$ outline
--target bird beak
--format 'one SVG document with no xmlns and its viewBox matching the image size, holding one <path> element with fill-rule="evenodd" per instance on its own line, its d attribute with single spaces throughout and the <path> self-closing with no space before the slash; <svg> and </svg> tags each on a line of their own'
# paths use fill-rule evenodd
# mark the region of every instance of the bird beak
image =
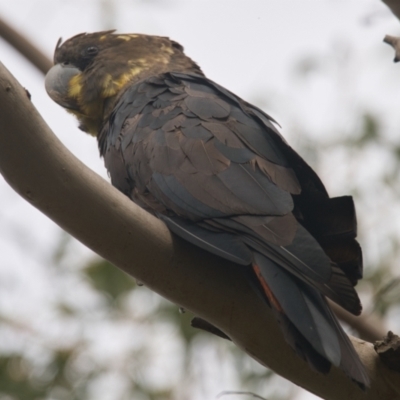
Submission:
<svg viewBox="0 0 400 400">
<path fill-rule="evenodd" d="M 71 78 L 82 72 L 79 69 L 72 65 L 56 64 L 50 69 L 46 75 L 45 82 L 45 88 L 49 96 L 57 103 L 63 107 L 69 109 L 77 110 L 79 107 L 75 100 L 69 96 L 70 85 L 69 85 Z"/>
</svg>

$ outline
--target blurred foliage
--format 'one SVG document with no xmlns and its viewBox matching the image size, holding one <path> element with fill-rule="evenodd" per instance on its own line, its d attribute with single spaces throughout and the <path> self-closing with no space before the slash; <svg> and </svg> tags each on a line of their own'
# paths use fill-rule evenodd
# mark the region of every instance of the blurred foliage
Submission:
<svg viewBox="0 0 400 400">
<path fill-rule="evenodd" d="M 79 273 L 88 286 L 101 298 L 101 323 L 105 324 L 114 322 L 138 325 L 151 325 L 151 332 L 144 347 L 151 346 L 157 330 L 163 328 L 165 324 L 172 328 L 174 339 L 180 343 L 182 358 L 181 367 L 176 370 L 179 380 L 174 382 L 166 383 L 159 388 L 149 383 L 145 375 L 147 367 L 142 367 L 142 360 L 148 357 L 149 349 L 141 347 L 126 348 L 121 367 L 118 362 L 109 364 L 96 360 L 89 355 L 91 343 L 83 337 L 68 346 L 61 343 L 44 343 L 34 330 L 19 326 L 15 320 L 0 319 L 0 337 L 3 328 L 15 329 L 15 335 L 22 328 L 28 336 L 27 340 L 45 348 L 51 353 L 45 363 L 35 364 L 35 360 L 26 355 L 25 349 L 6 355 L 0 356 L 0 400 L 51 400 L 73 400 L 96 399 L 91 388 L 111 374 L 118 372 L 122 387 L 112 399 L 165 400 L 190 398 L 190 383 L 197 379 L 198 367 L 201 361 L 197 359 L 199 353 L 209 343 L 218 347 L 213 349 L 223 358 L 226 352 L 230 353 L 229 360 L 233 361 L 239 375 L 238 387 L 244 386 L 255 391 L 264 385 L 273 376 L 272 372 L 258 365 L 229 342 L 193 328 L 189 324 L 194 315 L 159 297 L 144 287 L 137 285 L 132 278 L 106 261 L 96 257 L 78 270 L 68 267 L 71 274 Z M 66 268 L 63 264 L 64 257 L 68 256 L 70 242 L 63 234 L 58 247 L 54 252 L 53 263 L 65 275 Z M 66 318 L 76 320 L 78 324 L 83 323 L 82 311 L 61 301 L 55 305 L 60 312 L 58 318 Z M 132 310 L 127 304 L 127 300 L 139 292 L 153 304 L 144 310 L 141 304 L 135 304 L 139 311 Z M 276 395 L 269 399 L 282 400 L 286 398 Z M 225 394 L 224 398 L 230 399 L 233 395 Z M 245 399 L 251 397 L 251 392 L 249 396 L 241 395 Z"/>
<path fill-rule="evenodd" d="M 117 300 L 119 296 L 134 289 L 135 285 L 131 277 L 128 276 L 122 272 L 111 266 L 109 262 L 100 259 L 93 262 L 83 271 L 90 280 L 95 289 L 100 291 L 107 295 L 113 300 Z"/>
</svg>

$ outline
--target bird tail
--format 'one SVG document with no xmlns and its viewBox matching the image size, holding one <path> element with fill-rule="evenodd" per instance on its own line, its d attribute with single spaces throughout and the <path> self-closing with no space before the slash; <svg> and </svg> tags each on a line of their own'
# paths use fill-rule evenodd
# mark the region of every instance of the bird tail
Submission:
<svg viewBox="0 0 400 400">
<path fill-rule="evenodd" d="M 255 252 L 252 268 L 257 279 L 254 283 L 256 289 L 268 303 L 278 321 L 287 342 L 296 352 L 302 358 L 314 369 L 324 374 L 328 373 L 332 364 L 340 368 L 363 389 L 369 386 L 369 379 L 364 366 L 349 339 L 330 309 L 325 298 L 320 293 L 297 278 L 260 253 Z"/>
<path fill-rule="evenodd" d="M 357 281 L 362 278 L 362 254 L 361 247 L 355 239 L 357 235 L 357 223 L 355 207 L 351 196 L 341 196 L 343 197 L 327 198 L 320 199 L 316 202 L 309 202 L 306 204 L 301 204 L 304 219 L 301 223 L 315 238 L 329 257 L 346 275 L 352 284 L 356 285 Z"/>
</svg>

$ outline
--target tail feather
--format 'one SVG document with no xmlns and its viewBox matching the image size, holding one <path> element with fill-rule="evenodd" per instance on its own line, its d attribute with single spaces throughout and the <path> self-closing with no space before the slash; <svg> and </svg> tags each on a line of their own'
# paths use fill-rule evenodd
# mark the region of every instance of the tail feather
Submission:
<svg viewBox="0 0 400 400">
<path fill-rule="evenodd" d="M 333 364 L 337 366 L 340 364 L 340 349 L 337 337 L 329 322 L 321 315 L 322 311 L 318 309 L 314 299 L 310 296 L 311 290 L 306 291 L 301 289 L 301 283 L 297 281 L 287 272 L 281 268 L 276 264 L 261 254 L 255 253 L 254 257 L 256 266 L 252 266 L 254 270 L 259 269 L 258 277 L 263 288 L 268 287 L 275 299 L 275 303 L 278 303 L 281 310 L 319 354 L 326 358 Z M 270 294 L 267 294 L 267 298 L 270 299 Z"/>
<path fill-rule="evenodd" d="M 307 226 L 313 234 L 321 238 L 326 237 L 347 238 L 352 239 L 356 237 L 357 233 L 357 224 L 355 208 L 353 200 L 351 196 L 341 196 L 343 197 L 327 198 L 316 203 L 309 204 L 309 212 L 306 211 L 307 221 Z"/>
<path fill-rule="evenodd" d="M 286 342 L 289 344 L 299 357 L 305 361 L 314 371 L 324 374 L 327 374 L 331 368 L 331 362 L 317 352 L 299 331 L 283 312 L 278 311 L 275 307 L 271 306 L 272 312 L 277 320 Z"/>
<path fill-rule="evenodd" d="M 362 309 L 360 300 L 353 286 L 346 275 L 341 268 L 331 262 L 329 264 L 330 278 L 324 282 L 313 279 L 314 275 L 302 273 L 306 270 L 301 271 L 292 264 L 290 259 L 286 258 L 286 253 L 282 254 L 282 248 L 275 246 L 267 246 L 263 243 L 258 241 L 254 238 L 244 237 L 244 241 L 255 250 L 271 260 L 297 277 L 308 285 L 315 288 L 353 314 L 359 315 Z M 319 267 L 320 264 L 312 262 L 311 265 L 314 264 Z"/>
<path fill-rule="evenodd" d="M 215 229 L 229 230 L 241 235 L 241 240 L 254 250 L 262 254 L 306 283 L 315 288 L 353 314 L 359 315 L 361 311 L 361 304 L 358 296 L 353 286 L 355 282 L 351 282 L 347 273 L 343 270 L 342 266 L 332 261 L 330 257 L 325 252 L 323 247 L 301 224 L 297 224 L 297 228 L 289 245 L 279 245 L 264 240 L 257 233 L 257 228 L 265 223 L 265 218 L 252 217 L 251 221 L 247 218 L 240 218 L 230 219 L 216 218 L 206 223 L 212 223 Z M 349 239 L 357 247 L 361 260 L 361 252 L 358 243 L 353 239 Z"/>
<path fill-rule="evenodd" d="M 341 268 L 333 263 L 332 265 L 332 273 L 331 278 L 328 284 L 324 285 L 317 284 L 313 285 L 323 294 L 348 311 L 355 315 L 360 315 L 362 310 L 362 306 L 356 291 L 355 291 L 348 278 Z"/>
<path fill-rule="evenodd" d="M 364 367 L 349 340 L 336 319 L 323 296 L 316 290 L 306 285 L 301 281 L 280 267 L 273 261 L 258 253 L 254 253 L 253 269 L 259 283 L 258 288 L 274 311 L 286 340 L 297 353 L 315 369 L 322 373 L 328 373 L 331 364 L 342 368 L 346 374 L 364 388 L 370 384 Z"/>
<path fill-rule="evenodd" d="M 339 339 L 342 357 L 340 367 L 346 374 L 348 376 L 359 385 L 361 389 L 366 390 L 370 385 L 370 380 L 365 368 L 353 346 L 348 337 L 341 327 L 337 319 L 327 304 L 326 306 L 328 311 L 329 311 L 332 322 L 336 327 L 339 335 Z"/>
<path fill-rule="evenodd" d="M 354 286 L 362 277 L 362 253 L 359 245 L 355 238 L 357 234 L 357 224 L 356 213 L 353 200 L 351 196 L 343 196 L 341 197 L 320 199 L 316 202 L 301 203 L 301 207 L 304 220 L 302 222 L 308 231 L 314 236 L 331 260 L 340 267 Z"/>
<path fill-rule="evenodd" d="M 352 284 L 355 286 L 362 277 L 363 273 L 362 268 L 363 264 L 361 247 L 355 239 L 337 240 L 334 238 L 325 238 L 324 240 L 320 240 L 319 243 L 326 253 L 338 266 L 346 275 Z"/>
</svg>

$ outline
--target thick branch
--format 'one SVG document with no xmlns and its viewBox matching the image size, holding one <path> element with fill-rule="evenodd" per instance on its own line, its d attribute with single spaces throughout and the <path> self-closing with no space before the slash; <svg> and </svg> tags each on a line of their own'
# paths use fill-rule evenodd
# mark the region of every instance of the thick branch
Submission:
<svg viewBox="0 0 400 400">
<path fill-rule="evenodd" d="M 334 367 L 327 377 L 315 373 L 286 345 L 271 312 L 255 294 L 245 279 L 244 268 L 220 259 L 172 236 L 163 223 L 139 208 L 105 181 L 87 168 L 66 149 L 49 129 L 28 99 L 25 92 L 9 73 L 1 65 L 0 77 L 0 171 L 11 186 L 23 197 L 68 232 L 99 254 L 168 299 L 192 311 L 224 332 L 239 346 L 261 363 L 268 366 L 279 374 L 325 399 L 373 400 L 400 399 L 400 381 L 396 373 L 385 368 L 380 362 L 371 345 L 354 338 L 353 342 L 368 370 L 373 385 L 366 395 L 339 370 Z"/>
</svg>

